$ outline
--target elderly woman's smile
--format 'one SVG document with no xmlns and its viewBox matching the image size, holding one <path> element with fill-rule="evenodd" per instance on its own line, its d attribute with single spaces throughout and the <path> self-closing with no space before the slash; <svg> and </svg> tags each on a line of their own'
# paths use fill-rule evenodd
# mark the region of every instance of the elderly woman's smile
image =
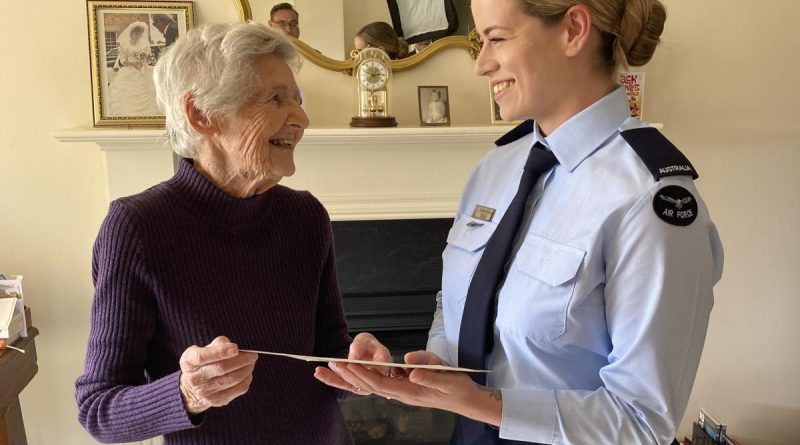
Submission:
<svg viewBox="0 0 800 445">
<path fill-rule="evenodd" d="M 273 138 L 269 140 L 270 145 L 276 146 L 276 148 L 280 148 L 293 149 L 296 142 L 294 139 L 284 138 L 279 139 Z"/>
</svg>

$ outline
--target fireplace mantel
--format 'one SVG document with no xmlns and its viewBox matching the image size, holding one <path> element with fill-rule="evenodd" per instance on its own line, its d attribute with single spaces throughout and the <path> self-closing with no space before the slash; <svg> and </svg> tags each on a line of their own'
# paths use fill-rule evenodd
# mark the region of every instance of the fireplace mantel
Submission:
<svg viewBox="0 0 800 445">
<path fill-rule="evenodd" d="M 403 219 L 452 217 L 457 207 L 459 195 L 471 168 L 494 144 L 494 140 L 512 128 L 507 126 L 481 127 L 355 128 L 308 129 L 295 152 L 297 170 L 294 176 L 284 179 L 281 183 L 293 188 L 309 190 L 325 205 L 333 220 Z M 109 200 L 136 193 L 172 176 L 175 166 L 174 157 L 166 142 L 164 129 L 148 129 L 72 128 L 53 132 L 53 137 L 61 142 L 94 143 L 103 151 L 106 164 L 107 196 Z"/>
</svg>

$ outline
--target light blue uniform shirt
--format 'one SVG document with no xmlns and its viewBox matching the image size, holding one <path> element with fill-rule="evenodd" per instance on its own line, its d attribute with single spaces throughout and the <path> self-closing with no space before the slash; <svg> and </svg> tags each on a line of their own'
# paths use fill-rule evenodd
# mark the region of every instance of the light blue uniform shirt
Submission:
<svg viewBox="0 0 800 445">
<path fill-rule="evenodd" d="M 630 117 L 625 91 L 618 89 L 575 116 L 545 138 L 534 132 L 488 153 L 473 170 L 461 198 L 459 209 L 444 252 L 442 288 L 427 347 L 449 363 L 456 364 L 461 317 L 470 280 L 487 242 L 515 194 L 529 150 L 537 140 L 553 151 L 560 164 L 542 177 L 534 190 L 532 214 L 498 297 L 497 315 L 494 325 L 495 347 L 489 359 L 488 385 L 503 391 L 500 438 L 555 444 L 670 444 L 684 413 L 698 367 L 713 301 L 712 287 L 722 276 L 723 252 L 718 234 L 690 176 L 669 176 L 657 181 L 620 132 L 648 125 Z M 686 188 L 696 199 L 699 214 L 689 226 L 670 225 L 655 214 L 653 202 L 660 189 L 671 184 Z M 472 216 L 476 205 L 497 209 L 490 222 Z"/>
</svg>

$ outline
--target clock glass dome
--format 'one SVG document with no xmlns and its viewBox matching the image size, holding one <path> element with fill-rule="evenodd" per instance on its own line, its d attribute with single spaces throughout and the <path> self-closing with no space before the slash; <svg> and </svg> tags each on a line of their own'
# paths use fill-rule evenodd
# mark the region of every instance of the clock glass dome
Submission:
<svg viewBox="0 0 800 445">
<path fill-rule="evenodd" d="M 385 127 L 397 125 L 396 119 L 390 115 L 391 62 L 389 57 L 382 49 L 369 47 L 354 54 L 354 61 L 353 76 L 355 80 L 357 113 L 351 120 L 350 125 L 354 127 Z"/>
</svg>

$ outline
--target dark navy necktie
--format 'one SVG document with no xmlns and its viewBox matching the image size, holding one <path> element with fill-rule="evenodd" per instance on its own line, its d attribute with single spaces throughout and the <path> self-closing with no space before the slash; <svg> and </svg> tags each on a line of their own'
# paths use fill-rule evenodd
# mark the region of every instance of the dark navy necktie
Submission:
<svg viewBox="0 0 800 445">
<path fill-rule="evenodd" d="M 485 356 L 491 352 L 494 342 L 493 328 L 495 315 L 495 304 L 496 294 L 505 276 L 505 266 L 511 253 L 514 240 L 518 231 L 526 209 L 526 203 L 535 183 L 540 176 L 551 169 L 557 162 L 552 152 L 546 150 L 538 141 L 531 150 L 526 162 L 517 192 L 501 220 L 488 241 L 474 273 L 468 290 L 461 322 L 458 347 L 458 366 L 479 369 L 485 369 Z M 486 373 L 474 373 L 470 375 L 479 385 L 486 385 Z"/>
</svg>

